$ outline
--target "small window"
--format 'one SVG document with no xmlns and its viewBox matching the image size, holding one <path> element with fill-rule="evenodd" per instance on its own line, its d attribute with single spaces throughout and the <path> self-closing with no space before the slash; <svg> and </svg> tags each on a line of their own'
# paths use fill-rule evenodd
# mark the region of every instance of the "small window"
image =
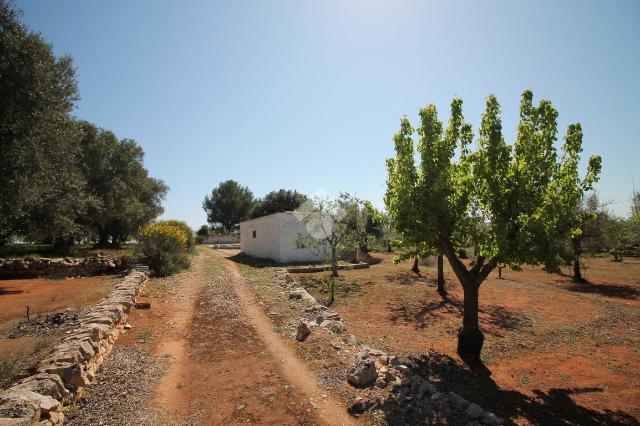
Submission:
<svg viewBox="0 0 640 426">
<path fill-rule="evenodd" d="M 253 230 L 252 233 L 253 238 L 256 238 L 256 230 Z"/>
</svg>

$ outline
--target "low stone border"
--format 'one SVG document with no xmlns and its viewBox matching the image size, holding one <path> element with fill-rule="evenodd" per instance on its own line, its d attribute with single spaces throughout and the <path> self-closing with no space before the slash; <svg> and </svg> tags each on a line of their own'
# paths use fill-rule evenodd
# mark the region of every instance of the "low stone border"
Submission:
<svg viewBox="0 0 640 426">
<path fill-rule="evenodd" d="M 27 425 L 38 424 L 51 426 L 62 424 L 64 420 L 63 407 L 81 395 L 84 387 L 94 378 L 97 369 L 111 350 L 121 330 L 125 327 L 127 315 L 135 303 L 135 299 L 143 284 L 148 279 L 149 269 L 145 266 L 135 266 L 115 288 L 90 311 L 79 320 L 79 325 L 63 338 L 34 369 L 34 373 L 0 394 L 0 426 L 9 425 Z"/>
<path fill-rule="evenodd" d="M 15 258 L 5 259 L 0 257 L 0 279 L 9 279 L 32 278 L 43 276 L 56 276 L 60 277 L 83 276 L 97 275 L 120 271 L 126 264 L 126 256 L 114 258 L 99 255 L 82 258 L 55 258 L 35 257 Z"/>
<path fill-rule="evenodd" d="M 290 273 L 308 273 L 330 271 L 332 266 L 324 265 L 320 265 L 318 266 L 297 266 L 287 267 L 286 271 Z M 347 270 L 364 269 L 369 268 L 370 264 L 363 262 L 358 263 L 350 265 L 338 265 L 338 270 Z"/>
<path fill-rule="evenodd" d="M 216 249 L 240 249 L 241 247 L 240 243 L 215 243 L 213 244 L 206 244 L 210 247 Z"/>
</svg>

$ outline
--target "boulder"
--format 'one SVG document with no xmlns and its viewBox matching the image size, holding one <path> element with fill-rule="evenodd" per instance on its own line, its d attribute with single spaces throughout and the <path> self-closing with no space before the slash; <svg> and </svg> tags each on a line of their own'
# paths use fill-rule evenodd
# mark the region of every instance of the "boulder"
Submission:
<svg viewBox="0 0 640 426">
<path fill-rule="evenodd" d="M 466 410 L 469 405 L 469 402 L 465 399 L 456 393 L 454 392 L 449 392 L 448 396 L 454 408 L 460 411 L 462 411 Z"/>
<path fill-rule="evenodd" d="M 51 411 L 56 411 L 62 408 L 62 404 L 55 399 L 49 396 L 26 390 L 10 388 L 0 396 L 0 405 L 8 403 L 19 403 L 26 402 L 38 407 L 41 413 L 45 414 Z"/>
<path fill-rule="evenodd" d="M 308 325 L 304 322 L 300 322 L 297 327 L 296 340 L 301 342 L 305 340 L 311 334 L 311 330 Z"/>
<path fill-rule="evenodd" d="M 475 403 L 471 403 L 467 408 L 464 413 L 471 419 L 477 419 L 481 418 L 484 414 L 484 410 L 479 405 Z"/>
<path fill-rule="evenodd" d="M 322 327 L 327 329 L 336 334 L 341 334 L 346 331 L 346 326 L 341 321 L 329 320 L 325 320 L 319 325 Z"/>
<path fill-rule="evenodd" d="M 362 351 L 357 355 L 355 360 L 347 370 L 346 374 L 348 383 L 354 386 L 366 386 L 375 382 L 378 376 L 375 364 L 366 351 Z"/>
</svg>

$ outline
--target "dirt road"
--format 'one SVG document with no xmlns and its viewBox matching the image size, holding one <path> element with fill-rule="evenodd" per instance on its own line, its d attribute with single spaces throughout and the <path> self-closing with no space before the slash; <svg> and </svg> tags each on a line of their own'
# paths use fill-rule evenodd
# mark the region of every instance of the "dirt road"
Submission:
<svg viewBox="0 0 640 426">
<path fill-rule="evenodd" d="M 192 419 L 197 415 L 199 424 L 325 424 L 340 425 L 353 423 L 343 407 L 328 392 L 317 385 L 314 374 L 301 362 L 278 334 L 258 306 L 234 263 L 224 258 L 221 253 L 213 250 L 204 250 L 196 257 L 190 272 L 181 274 L 184 280 L 182 295 L 170 304 L 171 313 L 167 323 L 172 325 L 171 330 L 160 337 L 156 349 L 156 355 L 169 358 L 168 370 L 158 384 L 153 402 L 179 423 L 181 419 Z"/>
</svg>

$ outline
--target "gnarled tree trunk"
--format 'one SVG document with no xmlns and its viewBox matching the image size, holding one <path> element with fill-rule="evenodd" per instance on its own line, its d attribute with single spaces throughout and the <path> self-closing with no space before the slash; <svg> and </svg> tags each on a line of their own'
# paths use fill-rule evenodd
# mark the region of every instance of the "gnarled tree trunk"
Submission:
<svg viewBox="0 0 640 426">
<path fill-rule="evenodd" d="M 419 260 L 417 256 L 416 258 L 415 256 L 413 264 L 411 271 L 417 274 L 418 272 L 419 274 L 420 270 L 418 264 Z"/>
</svg>

